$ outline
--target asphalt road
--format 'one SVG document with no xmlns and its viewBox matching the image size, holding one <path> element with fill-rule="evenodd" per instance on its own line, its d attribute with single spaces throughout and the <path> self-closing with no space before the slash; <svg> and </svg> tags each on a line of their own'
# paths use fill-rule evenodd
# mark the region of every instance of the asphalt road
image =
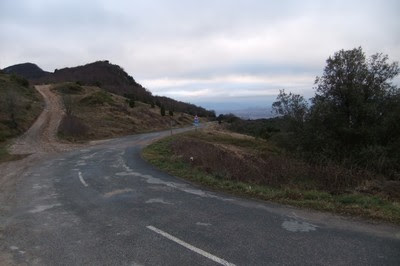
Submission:
<svg viewBox="0 0 400 266">
<path fill-rule="evenodd" d="M 10 260 L 13 264 L 30 265 L 328 265 L 400 265 L 400 228 L 396 226 L 377 224 L 292 208 L 276 204 L 253 200 L 248 200 L 210 191 L 159 171 L 141 159 L 140 152 L 143 144 L 170 132 L 160 132 L 121 138 L 103 142 L 96 145 L 69 152 L 48 155 L 34 166 L 26 169 L 16 189 L 16 201 L 1 219 L 3 226 L 1 234 L 1 251 L 5 254 L 10 254 Z"/>
</svg>

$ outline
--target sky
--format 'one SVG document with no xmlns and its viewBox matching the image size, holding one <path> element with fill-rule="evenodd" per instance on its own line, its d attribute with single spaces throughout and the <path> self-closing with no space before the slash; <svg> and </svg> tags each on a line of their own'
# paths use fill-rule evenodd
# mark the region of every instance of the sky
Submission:
<svg viewBox="0 0 400 266">
<path fill-rule="evenodd" d="M 378 52 L 389 55 L 390 61 L 400 61 L 400 1 L 396 0 L 297 1 L 247 0 L 133 0 L 129 1 L 113 0 L 92 1 L 88 0 L 0 0 L 0 69 L 18 63 L 31 62 L 48 71 L 65 67 L 71 67 L 101 60 L 107 60 L 122 67 L 137 81 L 156 95 L 162 95 L 197 104 L 216 110 L 230 110 L 259 107 L 269 107 L 281 89 L 301 94 L 308 98 L 314 94 L 313 86 L 316 76 L 322 75 L 327 58 L 342 49 L 350 49 L 361 46 L 368 56 Z"/>
</svg>

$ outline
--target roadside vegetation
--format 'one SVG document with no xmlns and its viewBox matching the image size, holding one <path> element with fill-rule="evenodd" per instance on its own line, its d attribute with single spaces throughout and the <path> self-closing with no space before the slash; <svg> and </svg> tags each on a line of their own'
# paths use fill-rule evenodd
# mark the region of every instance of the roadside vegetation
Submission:
<svg viewBox="0 0 400 266">
<path fill-rule="evenodd" d="M 398 62 L 390 63 L 387 56 L 377 54 L 367 58 L 361 48 L 342 50 L 329 57 L 322 76 L 316 78 L 315 89 L 315 96 L 308 101 L 302 96 L 281 90 L 273 107 L 279 117 L 250 121 L 246 121 L 231 115 L 218 116 L 219 128 L 253 136 L 251 139 L 231 137 L 211 132 L 164 140 L 152 145 L 144 151 L 144 156 L 161 168 L 181 176 L 221 189 L 264 199 L 322 210 L 360 215 L 400 223 L 400 89 L 390 82 L 399 74 Z M 163 154 L 174 154 L 174 157 L 163 158 Z M 195 158 L 193 162 L 187 162 L 188 155 Z"/>
<path fill-rule="evenodd" d="M 361 172 L 344 168 L 339 165 L 331 164 L 325 166 L 310 164 L 292 156 L 269 141 L 218 130 L 206 130 L 181 134 L 163 139 L 150 145 L 143 150 L 143 157 L 157 167 L 171 174 L 206 186 L 213 189 L 244 196 L 282 203 L 295 206 L 349 215 L 353 215 L 382 220 L 400 224 L 400 199 L 396 190 L 387 183 L 385 189 L 371 190 L 364 189 L 373 185 L 380 189 L 380 183 L 374 179 L 374 174 L 366 171 Z M 360 182 L 347 182 L 350 177 Z"/>
<path fill-rule="evenodd" d="M 32 87 L 26 79 L 13 75 L 4 74 L 0 73 L 0 162 L 17 159 L 21 156 L 11 155 L 7 152 L 7 147 L 11 138 L 14 138 L 26 131 L 36 119 L 42 110 L 42 102 L 41 97 L 37 91 Z"/>
<path fill-rule="evenodd" d="M 134 95 L 128 94 L 122 96 L 111 93 L 99 87 L 93 86 L 83 86 L 78 83 L 71 82 L 54 85 L 52 89 L 61 96 L 65 109 L 65 115 L 60 124 L 58 132 L 59 137 L 71 141 L 82 141 L 114 137 L 151 131 L 162 130 L 172 127 L 180 127 L 190 125 L 193 120 L 193 116 L 183 113 L 177 113 L 174 115 L 162 116 L 160 110 L 161 108 L 153 104 L 147 104 L 137 100 Z"/>
</svg>

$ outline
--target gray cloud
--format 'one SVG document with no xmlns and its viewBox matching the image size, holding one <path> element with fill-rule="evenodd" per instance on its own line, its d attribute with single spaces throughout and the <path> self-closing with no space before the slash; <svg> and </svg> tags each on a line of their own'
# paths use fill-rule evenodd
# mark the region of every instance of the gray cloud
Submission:
<svg viewBox="0 0 400 266">
<path fill-rule="evenodd" d="M 107 59 L 122 66 L 137 80 L 154 92 L 194 102 L 214 98 L 225 100 L 229 98 L 260 97 L 276 94 L 279 88 L 286 88 L 311 95 L 314 78 L 322 73 L 326 58 L 341 49 L 350 49 L 361 45 L 368 54 L 379 52 L 387 53 L 391 60 L 400 61 L 400 23 L 399 17 L 400 2 L 395 0 L 377 1 L 373 0 L 355 1 L 297 1 L 229 0 L 180 1 L 176 0 L 122 1 L 85 1 L 16 0 L 0 2 L 0 67 L 31 60 L 47 70 L 82 64 L 101 59 Z"/>
</svg>

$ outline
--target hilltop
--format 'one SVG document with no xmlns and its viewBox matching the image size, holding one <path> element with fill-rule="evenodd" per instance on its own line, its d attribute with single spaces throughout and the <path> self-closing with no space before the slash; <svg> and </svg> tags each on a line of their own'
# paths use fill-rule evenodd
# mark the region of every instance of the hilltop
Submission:
<svg viewBox="0 0 400 266">
<path fill-rule="evenodd" d="M 203 117 L 215 117 L 215 112 L 192 104 L 179 101 L 167 97 L 159 96 L 155 96 L 140 84 L 120 66 L 113 64 L 106 60 L 102 60 L 80 66 L 57 69 L 53 72 L 45 72 L 33 78 L 27 71 L 17 71 L 19 64 L 5 68 L 4 71 L 8 69 L 8 73 L 12 73 L 23 76 L 24 78 L 29 79 L 32 84 L 51 84 L 67 82 L 75 82 L 79 85 L 100 87 L 108 92 L 118 95 L 127 97 L 145 103 L 154 105 L 178 112 L 186 113 L 192 115 L 196 115 Z"/>
<path fill-rule="evenodd" d="M 25 78 L 26 79 L 36 79 L 41 78 L 51 73 L 43 70 L 35 64 L 31 63 L 21 63 L 23 64 L 18 64 L 4 68 L 2 71 L 7 74 L 14 74 Z"/>
<path fill-rule="evenodd" d="M 98 61 L 86 65 L 56 70 L 52 73 L 44 71 L 36 65 L 31 63 L 20 64 L 8 67 L 1 71 L 0 83 L 0 159 L 8 160 L 9 156 L 6 147 L 10 144 L 9 140 L 19 136 L 28 130 L 38 116 L 44 103 L 37 90 L 42 94 L 46 103 L 46 109 L 53 108 L 52 114 L 57 113 L 57 117 L 49 118 L 52 122 L 47 124 L 46 115 L 42 121 L 45 125 L 51 124 L 50 131 L 39 125 L 36 131 L 27 135 L 30 142 L 23 138 L 19 137 L 16 142 L 19 146 L 33 146 L 28 143 L 52 143 L 41 146 L 54 146 L 56 150 L 64 150 L 57 141 L 66 142 L 84 142 L 90 140 L 109 138 L 151 131 L 168 129 L 172 127 L 181 127 L 191 125 L 194 114 L 205 117 L 213 117 L 214 113 L 203 108 L 166 97 L 155 96 L 149 91 L 138 83 L 119 66 L 111 64 L 107 61 Z M 37 150 L 47 150 L 40 146 Z M 39 84 L 50 84 L 45 86 L 39 86 Z M 51 141 L 46 136 L 52 136 Z M 37 86 L 35 91 L 33 85 Z M 10 151 L 14 151 L 13 147 Z"/>
</svg>

